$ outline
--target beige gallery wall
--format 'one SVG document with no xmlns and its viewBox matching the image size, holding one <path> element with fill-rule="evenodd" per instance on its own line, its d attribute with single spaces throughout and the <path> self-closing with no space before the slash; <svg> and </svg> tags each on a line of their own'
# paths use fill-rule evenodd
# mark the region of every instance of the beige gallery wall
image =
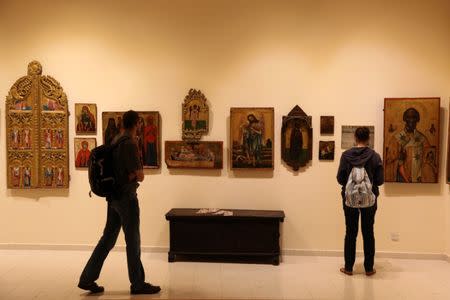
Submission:
<svg viewBox="0 0 450 300">
<path fill-rule="evenodd" d="M 162 118 L 162 140 L 181 139 L 181 103 L 190 88 L 202 89 L 209 101 L 211 124 L 210 133 L 204 140 L 223 140 L 226 154 L 229 149 L 229 107 L 275 107 L 275 168 L 273 172 L 231 172 L 227 157 L 222 171 L 169 171 L 163 162 L 161 170 L 149 171 L 140 189 L 142 244 L 146 246 L 168 247 L 168 224 L 163 215 L 172 207 L 207 207 L 261 209 L 283 209 L 286 214 L 282 237 L 283 249 L 342 250 L 344 231 L 342 206 L 335 177 L 341 152 L 340 125 L 375 125 L 375 150 L 382 151 L 383 101 L 384 97 L 411 97 L 432 96 L 441 97 L 441 183 L 424 185 L 387 184 L 382 188 L 376 222 L 377 249 L 381 251 L 427 253 L 450 253 L 449 188 L 445 182 L 446 145 L 450 88 L 450 1 L 369 1 L 293 1 L 54 1 L 0 0 L 0 95 L 6 96 L 14 81 L 25 74 L 28 62 L 37 58 L 42 64 L 45 72 L 60 81 L 68 96 L 72 113 L 76 102 L 96 102 L 99 112 L 131 109 L 160 111 Z M 5 171 L 0 174 L 0 244 L 95 244 L 101 233 L 106 213 L 104 200 L 88 197 L 87 171 L 75 170 L 72 156 L 70 189 L 66 191 L 7 191 Z M 313 159 L 309 166 L 295 174 L 281 162 L 280 150 L 281 119 L 297 104 L 314 119 Z M 336 140 L 337 152 L 335 162 L 318 162 L 318 140 Z M 319 115 L 335 115 L 336 131 L 334 136 L 320 137 L 319 132 Z M 1 107 L 0 163 L 2 171 L 6 168 L 4 107 Z M 70 119 L 70 154 L 73 155 L 74 121 L 73 115 Z M 390 233 L 400 233 L 399 242 L 390 241 Z"/>
</svg>

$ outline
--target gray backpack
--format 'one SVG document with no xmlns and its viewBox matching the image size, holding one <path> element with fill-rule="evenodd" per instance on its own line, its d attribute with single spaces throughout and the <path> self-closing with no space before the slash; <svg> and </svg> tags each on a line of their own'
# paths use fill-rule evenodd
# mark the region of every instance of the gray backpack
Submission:
<svg viewBox="0 0 450 300">
<path fill-rule="evenodd" d="M 372 190 L 372 184 L 364 167 L 353 167 L 350 173 L 345 189 L 345 205 L 349 207 L 356 208 L 364 208 L 374 206 L 376 197 Z"/>
</svg>

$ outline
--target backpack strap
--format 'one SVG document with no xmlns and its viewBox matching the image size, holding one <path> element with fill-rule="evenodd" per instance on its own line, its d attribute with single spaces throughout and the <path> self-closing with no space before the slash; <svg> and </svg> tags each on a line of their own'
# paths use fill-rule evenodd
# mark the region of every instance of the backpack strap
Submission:
<svg viewBox="0 0 450 300">
<path fill-rule="evenodd" d="M 112 147 L 112 149 L 115 149 L 116 148 L 126 141 L 132 138 L 128 137 L 130 136 L 124 135 L 120 137 L 116 142 L 111 145 Z"/>
</svg>

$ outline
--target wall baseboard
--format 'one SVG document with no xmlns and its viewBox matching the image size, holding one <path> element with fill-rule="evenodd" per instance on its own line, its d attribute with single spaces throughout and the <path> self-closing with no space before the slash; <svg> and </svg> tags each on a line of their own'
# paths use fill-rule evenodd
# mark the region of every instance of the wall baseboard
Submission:
<svg viewBox="0 0 450 300">
<path fill-rule="evenodd" d="M 13 243 L 0 243 L 0 250 L 46 250 L 69 251 L 92 251 L 96 245 L 80 244 L 35 244 Z M 409 259 L 432 260 L 443 260 L 450 263 L 450 255 L 442 253 L 427 253 L 405 252 L 377 251 L 375 257 L 382 258 Z M 285 249 L 281 251 L 283 256 L 302 256 L 343 257 L 343 250 L 318 250 L 296 249 Z M 169 248 L 160 246 L 142 246 L 141 248 L 142 252 L 149 253 L 164 253 L 168 252 Z M 125 245 L 116 245 L 112 251 L 119 251 L 123 252 L 126 250 Z M 363 251 L 359 250 L 357 252 L 357 256 L 363 256 Z"/>
<path fill-rule="evenodd" d="M 405 252 L 378 251 L 376 253 L 376 257 L 381 258 L 411 259 L 432 260 L 444 260 L 450 262 L 450 256 L 446 254 L 440 253 L 427 253 Z M 314 256 L 337 257 L 343 257 L 344 253 L 343 250 L 314 250 L 292 249 L 283 249 L 283 255 L 304 256 Z M 363 256 L 363 251 L 357 249 L 356 256 Z"/>
<path fill-rule="evenodd" d="M 96 245 L 80 244 L 31 244 L 17 243 L 19 244 L 13 243 L 0 243 L 0 250 L 47 250 L 70 251 L 92 251 Z M 158 253 L 163 252 L 167 252 L 169 248 L 168 247 L 146 246 L 142 246 L 141 249 L 142 252 L 154 252 Z M 126 251 L 126 246 L 124 245 L 116 245 L 112 251 Z"/>
</svg>

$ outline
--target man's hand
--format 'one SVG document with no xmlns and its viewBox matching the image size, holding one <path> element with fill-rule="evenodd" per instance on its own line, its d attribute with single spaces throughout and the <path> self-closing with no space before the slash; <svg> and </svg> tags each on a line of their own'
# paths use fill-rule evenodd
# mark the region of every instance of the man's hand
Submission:
<svg viewBox="0 0 450 300">
<path fill-rule="evenodd" d="M 136 178 L 138 182 L 142 182 L 144 179 L 144 173 L 142 169 L 137 171 L 136 172 Z"/>
<path fill-rule="evenodd" d="M 138 170 L 133 173 L 129 174 L 129 182 L 133 182 L 131 181 L 135 180 L 139 182 L 142 182 L 144 179 L 144 173 L 142 169 L 140 170 Z"/>
</svg>

